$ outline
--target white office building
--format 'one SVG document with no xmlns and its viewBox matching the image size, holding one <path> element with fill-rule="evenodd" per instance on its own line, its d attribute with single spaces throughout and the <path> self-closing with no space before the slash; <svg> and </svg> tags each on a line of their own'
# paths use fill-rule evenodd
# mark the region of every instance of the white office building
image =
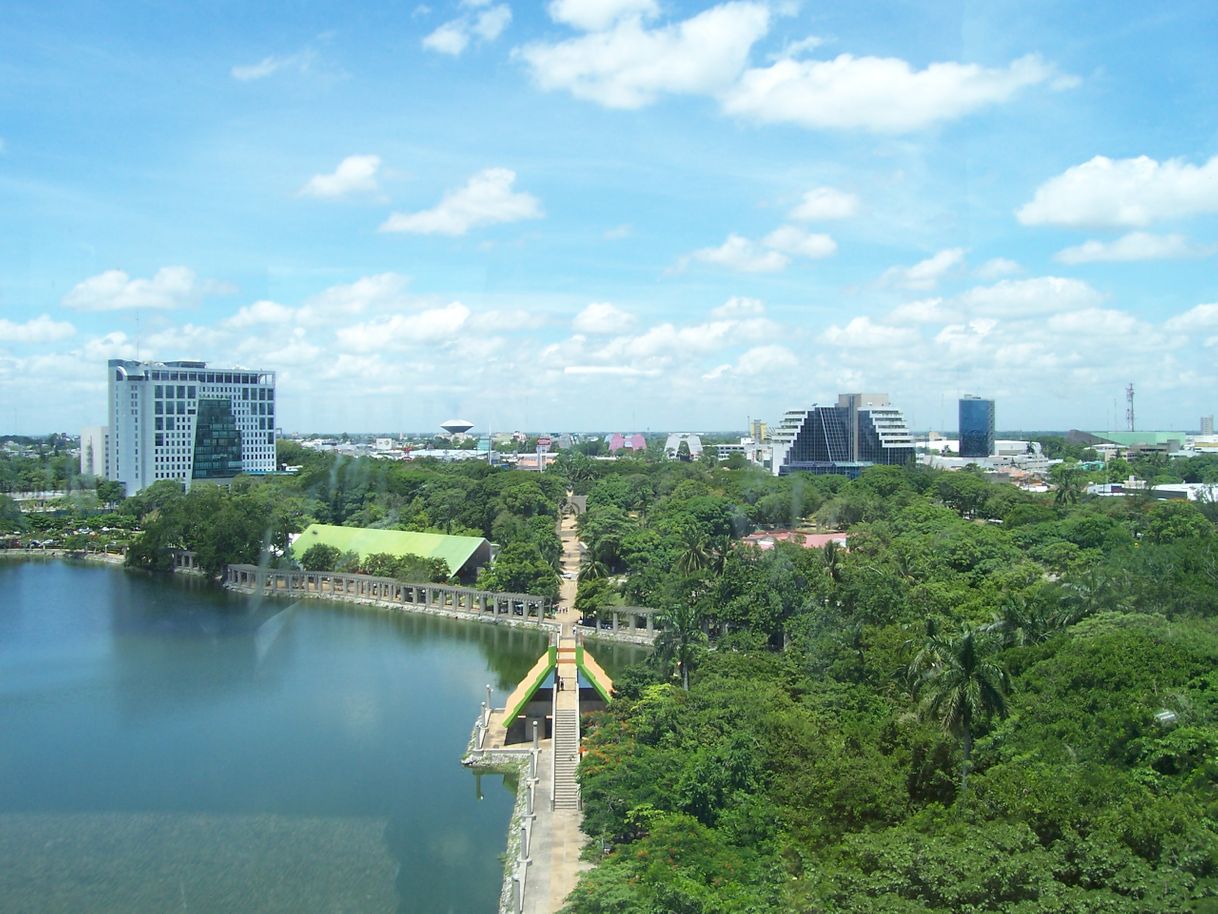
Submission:
<svg viewBox="0 0 1218 914">
<path fill-rule="evenodd" d="M 276 466 L 275 397 L 275 373 L 237 368 L 213 368 L 197 361 L 150 362 L 110 360 L 108 390 L 109 435 L 106 477 L 123 483 L 129 496 L 161 479 L 180 480 L 188 488 L 195 479 L 228 479 L 240 473 L 257 474 L 274 472 Z"/>
<path fill-rule="evenodd" d="M 109 477 L 108 469 L 109 447 L 109 429 L 105 426 L 93 426 L 82 429 L 80 445 L 80 472 L 85 475 L 93 476 L 104 479 Z"/>
</svg>

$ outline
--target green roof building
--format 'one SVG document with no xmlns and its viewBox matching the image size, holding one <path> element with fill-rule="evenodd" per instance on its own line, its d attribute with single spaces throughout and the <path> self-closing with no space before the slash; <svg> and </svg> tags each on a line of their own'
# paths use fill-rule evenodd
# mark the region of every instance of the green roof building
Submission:
<svg viewBox="0 0 1218 914">
<path fill-rule="evenodd" d="M 408 531 L 352 527 L 312 523 L 292 544 L 292 555 L 298 562 L 309 548 L 319 544 L 330 545 L 344 552 L 355 552 L 363 559 L 372 554 L 386 553 L 398 556 L 408 555 L 445 560 L 452 574 L 464 582 L 472 582 L 476 577 L 479 569 L 491 560 L 491 544 L 483 537 L 458 536 Z"/>
</svg>

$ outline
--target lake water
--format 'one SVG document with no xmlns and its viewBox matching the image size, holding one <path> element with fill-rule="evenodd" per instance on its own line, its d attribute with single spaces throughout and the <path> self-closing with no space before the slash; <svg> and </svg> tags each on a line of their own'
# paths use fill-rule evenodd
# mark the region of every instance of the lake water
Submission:
<svg viewBox="0 0 1218 914">
<path fill-rule="evenodd" d="M 54 562 L 0 562 L 0 912 L 438 912 L 468 914 L 496 911 L 515 785 L 501 776 L 476 775 L 458 765 L 488 682 L 502 699 L 545 648 L 542 633 L 330 603 L 259 601 L 186 580 L 148 577 L 109 568 Z M 638 658 L 638 650 L 606 650 L 607 668 Z"/>
</svg>

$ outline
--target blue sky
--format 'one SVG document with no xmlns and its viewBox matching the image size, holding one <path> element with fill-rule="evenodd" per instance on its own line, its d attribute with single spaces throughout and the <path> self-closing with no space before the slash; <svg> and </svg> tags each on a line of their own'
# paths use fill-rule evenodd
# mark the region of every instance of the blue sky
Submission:
<svg viewBox="0 0 1218 914">
<path fill-rule="evenodd" d="M 995 396 L 1001 428 L 1109 427 L 1126 383 L 1135 383 L 1140 427 L 1194 428 L 1218 403 L 1218 8 L 1212 3 L 858 3 L 569 0 L 529 4 L 467 1 L 420 4 L 8 4 L 0 29 L 0 429 L 29 434 L 103 422 L 107 357 L 196 358 L 277 371 L 285 430 L 425 430 L 458 413 L 485 429 L 730 429 L 852 390 L 887 390 L 915 427 L 952 429 L 960 393 Z"/>
</svg>

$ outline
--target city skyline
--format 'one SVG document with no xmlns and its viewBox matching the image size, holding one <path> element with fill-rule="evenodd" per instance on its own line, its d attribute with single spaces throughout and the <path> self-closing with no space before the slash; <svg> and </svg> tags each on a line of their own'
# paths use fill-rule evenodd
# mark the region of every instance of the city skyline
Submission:
<svg viewBox="0 0 1218 914">
<path fill-rule="evenodd" d="M 1001 4 L 963 11 L 929 3 L 837 9 L 783 2 L 659 3 L 654 0 L 561 0 L 542 6 L 468 0 L 392 10 L 376 4 L 247 9 L 226 21 L 205 10 L 13 4 L 0 43 L 0 430 L 27 435 L 104 423 L 107 359 L 201 360 L 276 371 L 280 390 L 277 419 L 285 431 L 425 430 L 456 414 L 485 430 L 734 429 L 750 416 L 776 423 L 786 409 L 833 402 L 837 390 L 888 390 L 913 429 L 952 429 L 959 396 L 981 392 L 1001 403 L 1003 428 L 1123 428 L 1125 384 L 1136 384 L 1139 428 L 1192 428 L 1214 409 L 1218 339 L 1218 63 L 1211 52 L 1218 16 L 1212 5 Z"/>
</svg>

